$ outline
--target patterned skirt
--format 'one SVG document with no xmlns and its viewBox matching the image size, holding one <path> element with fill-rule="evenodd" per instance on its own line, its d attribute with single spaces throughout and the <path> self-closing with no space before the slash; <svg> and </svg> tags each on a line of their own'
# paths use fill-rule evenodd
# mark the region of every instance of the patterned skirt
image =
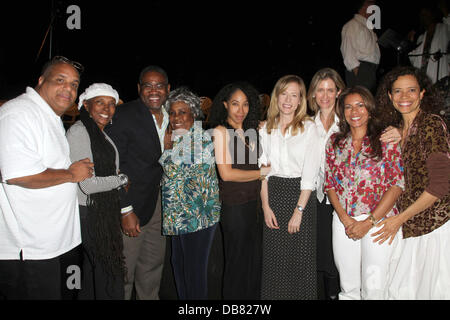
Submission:
<svg viewBox="0 0 450 320">
<path fill-rule="evenodd" d="M 312 193 L 305 209 L 300 227 L 300 232 L 292 235 L 287 230 L 289 221 L 296 207 L 301 190 L 301 178 L 290 178 L 270 177 L 268 183 L 269 204 L 276 217 L 280 230 L 271 230 L 264 224 L 263 239 L 263 260 L 261 298 L 265 300 L 317 300 L 316 247 L 316 192 Z"/>
</svg>

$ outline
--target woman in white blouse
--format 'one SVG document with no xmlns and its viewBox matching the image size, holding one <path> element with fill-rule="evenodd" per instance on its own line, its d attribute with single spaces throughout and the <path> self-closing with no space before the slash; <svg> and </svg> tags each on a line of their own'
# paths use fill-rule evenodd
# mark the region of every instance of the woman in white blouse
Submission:
<svg viewBox="0 0 450 320">
<path fill-rule="evenodd" d="M 317 265 L 318 287 L 319 299 L 334 300 L 340 291 L 338 272 L 334 262 L 332 246 L 332 218 L 333 208 L 323 190 L 325 171 L 325 149 L 326 143 L 332 134 L 339 131 L 338 123 L 339 119 L 335 112 L 335 107 L 337 99 L 339 95 L 345 87 L 344 82 L 341 77 L 334 69 L 329 68 L 325 68 L 316 72 L 311 81 L 308 93 L 308 98 L 309 107 L 315 114 L 314 120 L 320 139 L 320 165 L 319 174 L 316 182 L 317 202 Z"/>
<path fill-rule="evenodd" d="M 267 121 L 260 131 L 261 144 L 264 152 L 260 158 L 260 165 L 271 165 L 271 171 L 262 184 L 261 195 L 266 227 L 263 232 L 263 244 L 262 299 L 276 300 L 281 299 L 287 300 L 292 299 L 317 299 L 316 280 L 316 256 L 315 252 L 316 242 L 316 201 L 308 201 L 311 196 L 315 199 L 315 183 L 319 168 L 320 155 L 318 147 L 319 137 L 313 121 L 307 116 L 306 89 L 303 81 L 300 77 L 293 75 L 287 75 L 278 80 L 272 93 L 270 105 L 268 111 Z"/>
</svg>

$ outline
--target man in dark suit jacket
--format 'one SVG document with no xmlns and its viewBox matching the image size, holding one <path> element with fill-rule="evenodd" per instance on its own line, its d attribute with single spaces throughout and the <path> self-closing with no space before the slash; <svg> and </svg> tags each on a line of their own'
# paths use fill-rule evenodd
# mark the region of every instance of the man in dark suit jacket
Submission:
<svg viewBox="0 0 450 320">
<path fill-rule="evenodd" d="M 130 205 L 122 211 L 122 229 L 124 233 L 124 252 L 128 275 L 125 280 L 125 299 L 130 299 L 134 283 L 136 291 L 136 298 L 140 300 L 154 300 L 159 299 L 158 295 L 162 272 L 165 252 L 165 238 L 161 233 L 161 207 L 160 184 L 163 170 L 158 162 L 163 150 L 164 142 L 164 134 L 168 124 L 168 116 L 163 107 L 170 90 L 170 86 L 166 72 L 161 68 L 156 66 L 150 66 L 141 71 L 138 87 L 139 99 L 122 105 L 118 107 L 112 125 L 106 129 L 108 135 L 112 138 L 118 149 L 120 160 L 120 171 L 129 177 L 130 183 L 125 201 Z"/>
</svg>

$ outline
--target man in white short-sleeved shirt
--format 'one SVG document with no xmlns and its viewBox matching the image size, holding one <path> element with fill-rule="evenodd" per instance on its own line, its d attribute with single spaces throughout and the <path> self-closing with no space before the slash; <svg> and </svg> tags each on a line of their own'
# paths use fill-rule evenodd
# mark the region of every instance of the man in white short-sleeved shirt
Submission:
<svg viewBox="0 0 450 320">
<path fill-rule="evenodd" d="M 367 12 L 369 7 L 376 4 L 376 0 L 361 0 L 355 2 L 357 8 L 355 16 L 343 26 L 341 34 L 341 52 L 343 57 L 343 61 L 346 68 L 346 83 L 348 87 L 359 85 L 364 86 L 374 93 L 377 84 L 376 73 L 378 66 L 380 62 L 381 54 L 378 44 L 378 39 L 375 33 L 369 26 L 367 18 L 371 15 Z"/>
<path fill-rule="evenodd" d="M 63 286 L 61 274 L 67 273 L 63 269 L 70 253 L 81 244 L 81 237 L 77 196 L 77 183 L 91 176 L 93 165 L 88 158 L 71 164 L 69 156 L 69 148 L 65 135 L 65 131 L 60 117 L 76 100 L 79 81 L 79 73 L 70 60 L 59 57 L 50 61 L 44 68 L 36 89 L 27 88 L 26 93 L 4 104 L 0 110 L 0 170 L 1 174 L 0 197 L 0 296 L 9 299 L 63 299 Z"/>
</svg>

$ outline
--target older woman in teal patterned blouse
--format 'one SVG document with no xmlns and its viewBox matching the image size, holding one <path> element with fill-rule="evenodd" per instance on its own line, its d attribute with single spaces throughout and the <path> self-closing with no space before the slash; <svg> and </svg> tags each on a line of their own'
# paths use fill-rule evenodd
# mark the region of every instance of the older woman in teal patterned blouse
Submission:
<svg viewBox="0 0 450 320">
<path fill-rule="evenodd" d="M 214 148 L 210 135 L 202 129 L 201 122 L 193 122 L 201 116 L 200 98 L 185 88 L 181 88 L 171 92 L 166 104 L 168 109 L 170 125 L 165 140 L 165 150 L 160 160 L 164 172 L 162 188 L 163 224 L 163 234 L 172 237 L 172 263 L 179 299 L 188 300 L 207 299 L 207 270 L 209 253 L 220 214 L 219 189 L 215 166 Z"/>
</svg>

